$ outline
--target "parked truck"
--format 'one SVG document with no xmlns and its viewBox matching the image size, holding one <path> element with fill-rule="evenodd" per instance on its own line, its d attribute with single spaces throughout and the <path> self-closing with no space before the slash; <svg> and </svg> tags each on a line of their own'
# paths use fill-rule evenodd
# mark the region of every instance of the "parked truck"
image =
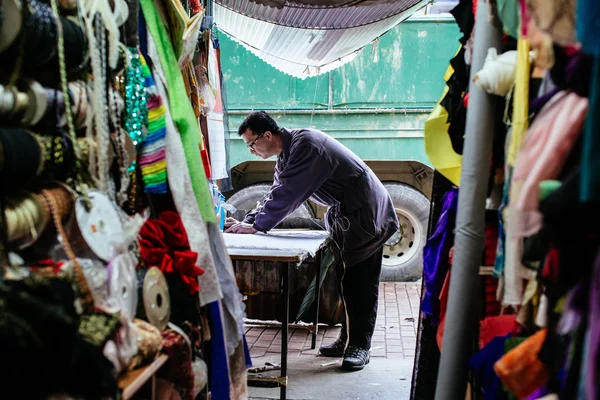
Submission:
<svg viewBox="0 0 600 400">
<path fill-rule="evenodd" d="M 351 62 L 331 72 L 302 80 L 287 75 L 270 66 L 225 35 L 220 36 L 222 69 L 227 92 L 229 150 L 233 191 L 225 193 L 228 203 L 243 211 L 251 210 L 265 196 L 272 182 L 275 160 L 262 161 L 251 155 L 237 133 L 237 128 L 245 116 L 252 110 L 266 110 L 283 126 L 288 128 L 311 127 L 324 131 L 345 145 L 366 162 L 388 189 L 400 220 L 400 230 L 385 244 L 381 278 L 385 281 L 414 281 L 422 276 L 422 250 L 426 240 L 433 172 L 426 156 L 423 140 L 423 124 L 441 95 L 445 82 L 441 79 L 457 49 L 459 34 L 455 21 L 449 14 L 412 17 L 394 28 L 367 47 Z M 308 201 L 290 217 L 322 218 L 326 209 Z"/>
</svg>

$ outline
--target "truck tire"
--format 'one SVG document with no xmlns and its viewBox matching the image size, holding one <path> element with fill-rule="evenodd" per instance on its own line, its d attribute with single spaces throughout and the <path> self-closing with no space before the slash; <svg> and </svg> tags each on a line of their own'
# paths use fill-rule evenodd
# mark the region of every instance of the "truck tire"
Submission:
<svg viewBox="0 0 600 400">
<path fill-rule="evenodd" d="M 244 215 L 256 206 L 257 202 L 261 202 L 263 198 L 268 192 L 271 186 L 269 183 L 258 183 L 244 188 L 232 195 L 226 202 L 226 203 L 235 207 L 238 211 L 232 216 L 239 220 L 243 219 Z M 315 218 L 315 214 L 309 204 L 305 201 L 299 208 L 289 215 L 286 219 L 291 218 L 302 218 L 311 219 Z"/>
<path fill-rule="evenodd" d="M 429 199 L 419 191 L 405 184 L 393 182 L 384 182 L 384 186 L 390 195 L 398 216 L 400 228 L 386 243 L 383 250 L 382 270 L 380 277 L 381 281 L 412 282 L 421 278 L 423 269 L 423 250 L 426 240 L 430 203 Z"/>
</svg>

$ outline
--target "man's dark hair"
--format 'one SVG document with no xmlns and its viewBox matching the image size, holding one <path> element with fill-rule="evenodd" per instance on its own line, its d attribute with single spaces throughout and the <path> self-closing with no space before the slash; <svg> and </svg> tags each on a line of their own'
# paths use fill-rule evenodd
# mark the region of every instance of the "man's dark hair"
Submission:
<svg viewBox="0 0 600 400">
<path fill-rule="evenodd" d="M 280 135 L 281 133 L 280 129 L 277 123 L 267 112 L 263 111 L 257 111 L 253 112 L 247 116 L 240 126 L 238 130 L 238 135 L 241 136 L 249 129 L 257 136 L 262 134 L 267 131 L 269 131 L 274 135 Z"/>
</svg>

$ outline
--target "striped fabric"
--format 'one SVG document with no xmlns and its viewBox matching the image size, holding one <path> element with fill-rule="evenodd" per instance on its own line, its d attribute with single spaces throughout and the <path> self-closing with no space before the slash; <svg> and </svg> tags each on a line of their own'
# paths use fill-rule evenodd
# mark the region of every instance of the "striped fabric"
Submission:
<svg viewBox="0 0 600 400">
<path fill-rule="evenodd" d="M 144 57 L 140 55 L 146 90 L 147 94 L 148 116 L 148 132 L 142 143 L 138 159 L 142 173 L 142 177 L 144 184 L 144 190 L 148 193 L 167 193 L 167 177 L 165 151 L 166 122 L 165 115 L 166 111 L 162 99 L 158 93 L 155 83 Z"/>
</svg>

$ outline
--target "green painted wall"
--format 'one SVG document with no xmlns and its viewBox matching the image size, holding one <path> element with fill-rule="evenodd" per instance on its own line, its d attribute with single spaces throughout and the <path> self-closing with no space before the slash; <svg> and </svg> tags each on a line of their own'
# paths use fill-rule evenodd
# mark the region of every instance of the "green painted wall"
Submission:
<svg viewBox="0 0 600 400">
<path fill-rule="evenodd" d="M 334 136 L 365 160 L 415 160 L 429 164 L 424 152 L 422 133 L 427 112 L 403 113 L 405 109 L 432 108 L 438 100 L 444 87 L 443 76 L 458 47 L 459 32 L 453 18 L 423 18 L 405 21 L 380 38 L 376 48 L 370 44 L 351 62 L 329 73 L 303 80 L 291 77 L 275 69 L 221 33 L 221 57 L 229 110 L 271 110 L 281 125 L 291 128 L 312 126 Z M 237 136 L 237 128 L 244 115 L 231 114 L 229 127 L 231 142 L 230 150 L 232 167 L 242 162 L 257 159 L 251 156 Z M 329 110 L 343 114 L 293 114 L 294 110 Z M 399 109 L 396 113 L 377 113 L 376 109 Z M 373 113 L 361 114 L 351 113 L 356 110 L 373 109 Z M 379 60 L 374 61 L 375 51 Z M 329 94 L 331 84 L 331 100 Z"/>
</svg>

